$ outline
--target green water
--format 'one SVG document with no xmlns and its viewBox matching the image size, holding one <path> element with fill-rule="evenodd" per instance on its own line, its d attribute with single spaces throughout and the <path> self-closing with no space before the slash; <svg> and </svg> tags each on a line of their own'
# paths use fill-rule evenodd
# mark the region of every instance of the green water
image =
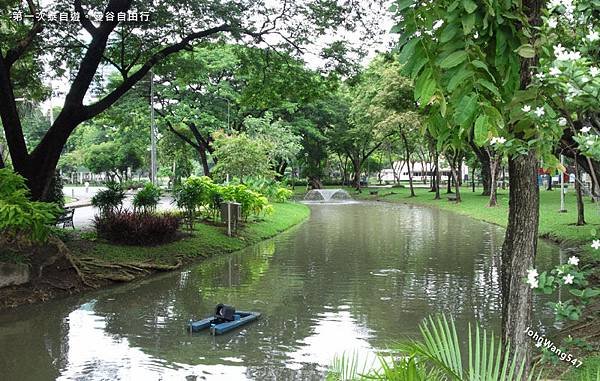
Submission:
<svg viewBox="0 0 600 381">
<path fill-rule="evenodd" d="M 0 380 L 246 380 L 319 380 L 336 353 L 358 352 L 361 358 L 368 359 L 395 341 L 415 336 L 418 323 L 429 314 L 444 312 L 454 315 L 460 332 L 465 333 L 471 321 L 497 331 L 500 323 L 499 290 L 499 259 L 503 230 L 498 227 L 437 210 L 412 206 L 370 203 L 311 205 L 312 216 L 307 222 L 271 240 L 232 255 L 215 258 L 180 272 L 162 275 L 136 283 L 0 314 Z M 184 329 L 188 319 L 208 316 L 218 302 L 230 303 L 240 309 L 258 311 L 264 314 L 259 321 L 222 336 L 212 337 L 205 333 L 191 335 Z M 540 242 L 539 264 L 546 266 L 558 261 L 559 247 Z M 536 321 L 548 323 L 550 315 L 537 300 L 534 315 Z"/>
</svg>

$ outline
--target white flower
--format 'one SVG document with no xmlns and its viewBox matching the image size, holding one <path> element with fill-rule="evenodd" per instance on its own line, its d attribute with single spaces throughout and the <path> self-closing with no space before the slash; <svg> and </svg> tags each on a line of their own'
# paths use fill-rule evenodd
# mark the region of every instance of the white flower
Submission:
<svg viewBox="0 0 600 381">
<path fill-rule="evenodd" d="M 537 279 L 533 278 L 528 278 L 527 282 L 530 286 L 530 288 L 534 289 L 538 287 L 539 285 L 539 281 Z"/>
<path fill-rule="evenodd" d="M 504 144 L 506 141 L 507 140 L 503 137 L 494 137 L 491 139 L 491 143 L 492 145 L 499 144 Z"/>
<path fill-rule="evenodd" d="M 475 31 L 473 35 L 474 40 L 475 39 L 478 39 L 479 35 L 477 31 Z"/>
<path fill-rule="evenodd" d="M 584 133 L 588 133 L 591 129 L 591 127 L 587 126 L 582 128 L 581 127 L 581 132 Z"/>
<path fill-rule="evenodd" d="M 556 27 L 558 24 L 558 22 L 556 18 L 553 17 L 548 20 L 548 26 L 552 29 L 556 28 Z"/>
<path fill-rule="evenodd" d="M 592 42 L 596 41 L 600 39 L 600 35 L 598 32 L 594 31 L 590 31 L 590 33 L 585 37 L 591 42 Z"/>
<path fill-rule="evenodd" d="M 557 76 L 561 74 L 561 70 L 555 67 L 552 67 L 549 72 L 549 74 L 553 76 Z"/>
<path fill-rule="evenodd" d="M 571 256 L 568 260 L 568 264 L 575 266 L 577 266 L 579 262 L 579 258 L 574 256 Z"/>
<path fill-rule="evenodd" d="M 543 108 L 544 107 L 537 107 L 535 111 L 534 110 L 534 114 L 536 114 L 536 116 L 541 117 L 545 114 L 545 112 Z"/>
<path fill-rule="evenodd" d="M 439 29 L 444 23 L 444 21 L 440 19 L 438 20 L 433 24 L 432 28 L 435 30 Z"/>
<path fill-rule="evenodd" d="M 570 274 L 567 274 L 567 275 L 563 277 L 564 283 L 565 284 L 572 284 L 574 279 L 574 276 Z"/>
<path fill-rule="evenodd" d="M 541 80 L 545 78 L 545 77 L 544 73 L 538 73 L 534 76 L 538 79 Z"/>
<path fill-rule="evenodd" d="M 577 51 L 572 51 L 567 54 L 568 59 L 571 60 L 577 60 L 581 58 L 581 53 Z"/>
<path fill-rule="evenodd" d="M 565 48 L 560 44 L 553 46 L 553 51 L 555 56 L 558 56 L 564 54 L 565 50 Z"/>
<path fill-rule="evenodd" d="M 600 248 L 600 240 L 593 240 L 593 244 L 592 242 L 591 247 L 597 250 Z"/>
<path fill-rule="evenodd" d="M 526 113 L 531 111 L 531 106 L 529 105 L 524 105 L 521 110 Z"/>
<path fill-rule="evenodd" d="M 563 127 L 567 125 L 567 119 L 563 117 L 562 117 L 558 119 L 558 122 L 559 126 Z"/>
<path fill-rule="evenodd" d="M 590 79 L 588 77 L 584 76 L 583 75 L 580 79 L 580 80 L 582 83 L 586 83 L 589 82 Z"/>
<path fill-rule="evenodd" d="M 600 75 L 600 69 L 597 67 L 590 67 L 590 71 L 589 69 L 590 74 L 592 77 L 596 77 L 599 73 Z"/>
<path fill-rule="evenodd" d="M 539 274 L 537 270 L 535 269 L 530 269 L 528 270 L 527 271 L 527 277 L 531 279 L 532 279 L 536 278 Z"/>
<path fill-rule="evenodd" d="M 415 34 L 416 37 L 420 37 L 422 33 L 420 32 L 422 31 L 416 31 Z"/>
</svg>

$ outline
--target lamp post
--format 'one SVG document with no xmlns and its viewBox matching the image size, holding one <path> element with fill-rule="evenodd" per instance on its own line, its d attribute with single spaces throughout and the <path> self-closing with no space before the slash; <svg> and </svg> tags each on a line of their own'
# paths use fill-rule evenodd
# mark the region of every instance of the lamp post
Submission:
<svg viewBox="0 0 600 381">
<path fill-rule="evenodd" d="M 559 172 L 560 178 L 560 208 L 559 212 L 561 213 L 565 213 L 568 211 L 565 209 L 564 192 L 564 174 L 563 172 Z M 561 153 L 560 157 L 560 161 L 561 167 L 564 167 L 564 157 Z"/>
</svg>

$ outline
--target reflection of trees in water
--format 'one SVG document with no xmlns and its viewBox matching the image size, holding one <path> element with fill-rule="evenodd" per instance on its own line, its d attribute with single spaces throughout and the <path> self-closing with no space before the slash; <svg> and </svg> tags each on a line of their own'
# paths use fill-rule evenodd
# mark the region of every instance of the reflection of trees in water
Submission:
<svg viewBox="0 0 600 381">
<path fill-rule="evenodd" d="M 433 209 L 388 205 L 359 204 L 351 206 L 314 206 L 311 221 L 293 232 L 235 254 L 217 257 L 178 274 L 167 274 L 100 293 L 93 311 L 105 319 L 107 333 L 117 339 L 126 338 L 132 347 L 137 347 L 147 354 L 171 363 L 195 365 L 223 364 L 225 356 L 242 359 L 248 376 L 258 379 L 314 378 L 318 372 L 314 364 L 299 364 L 300 370 L 290 370 L 282 366 L 312 335 L 318 335 L 319 323 L 343 309 L 350 312 L 352 326 L 361 331 L 356 337 L 377 333 L 375 337 L 367 338 L 375 347 L 383 347 L 403 334 L 416 333 L 419 321 L 428 314 L 442 311 L 456 314 L 459 330 L 467 330 L 466 322 L 476 320 L 494 322 L 493 312 L 498 310 L 498 256 L 491 255 L 500 247 L 502 232 L 494 227 Z M 191 316 L 199 318 L 211 313 L 217 302 L 229 303 L 239 308 L 263 312 L 262 319 L 235 333 L 214 338 L 205 333 L 189 336 L 185 331 L 185 325 Z M 58 327 L 58 322 L 48 324 Z"/>
<path fill-rule="evenodd" d="M 65 318 L 71 308 L 70 304 L 61 302 L 44 305 L 40 305 L 32 307 L 26 307 L 13 311 L 6 312 L 0 319 L 0 378 L 7 380 L 38 380 L 55 379 L 60 374 L 60 369 L 66 367 L 69 347 L 68 342 L 68 323 Z"/>
</svg>

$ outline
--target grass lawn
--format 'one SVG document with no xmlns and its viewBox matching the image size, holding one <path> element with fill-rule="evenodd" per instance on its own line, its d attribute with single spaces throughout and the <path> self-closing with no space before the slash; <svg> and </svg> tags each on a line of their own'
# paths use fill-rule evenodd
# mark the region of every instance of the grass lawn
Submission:
<svg viewBox="0 0 600 381">
<path fill-rule="evenodd" d="M 214 255 L 233 252 L 265 239 L 272 237 L 307 219 L 310 213 L 309 208 L 303 204 L 295 203 L 274 203 L 274 213 L 260 221 L 247 223 L 239 232 L 237 237 L 227 237 L 225 227 L 198 223 L 192 236 L 167 244 L 149 247 L 128 246 L 111 244 L 100 240 L 80 246 L 81 242 L 75 241 L 70 245 L 74 255 L 82 257 L 95 257 L 104 261 L 117 263 L 136 262 L 150 262 L 158 264 L 173 264 L 180 260 L 187 262 L 198 257 L 209 257 Z"/>
</svg>

